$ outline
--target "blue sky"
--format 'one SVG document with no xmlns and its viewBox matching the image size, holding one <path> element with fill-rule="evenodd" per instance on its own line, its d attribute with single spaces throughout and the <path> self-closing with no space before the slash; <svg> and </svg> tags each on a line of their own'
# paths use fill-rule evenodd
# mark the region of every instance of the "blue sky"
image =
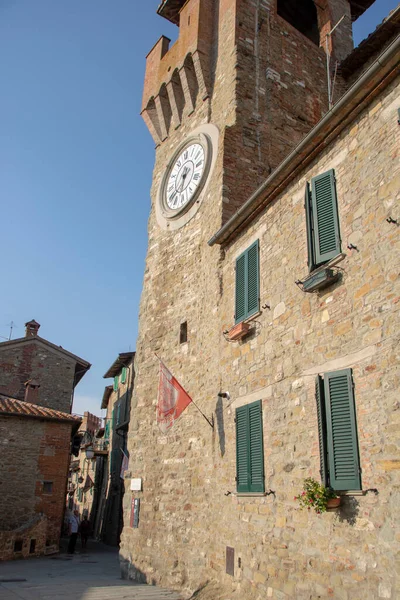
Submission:
<svg viewBox="0 0 400 600">
<path fill-rule="evenodd" d="M 156 14 L 158 0 L 119 0 L 115 3 L 108 0 L 0 0 L 0 74 L 2 85 L 0 100 L 0 181 L 2 252 L 2 292 L 0 296 L 0 336 L 7 337 L 11 320 L 15 323 L 13 338 L 24 336 L 24 323 L 33 318 L 40 322 L 42 336 L 91 362 L 93 366 L 77 388 L 73 411 L 81 413 L 86 409 L 98 414 L 105 381 L 102 376 L 119 352 L 135 349 L 137 322 L 147 240 L 147 222 L 150 205 L 149 193 L 154 159 L 154 144 L 139 114 L 146 55 L 161 34 L 175 38 L 178 29 Z M 397 0 L 378 0 L 354 26 L 355 42 L 359 43 L 398 4 Z"/>
</svg>

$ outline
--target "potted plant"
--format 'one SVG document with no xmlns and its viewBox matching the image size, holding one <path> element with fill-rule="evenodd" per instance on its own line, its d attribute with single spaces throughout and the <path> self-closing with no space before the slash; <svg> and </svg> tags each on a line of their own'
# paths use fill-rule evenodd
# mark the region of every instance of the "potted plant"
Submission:
<svg viewBox="0 0 400 600">
<path fill-rule="evenodd" d="M 341 499 L 332 488 L 326 486 L 312 478 L 306 478 L 304 481 L 303 490 L 300 495 L 294 497 L 294 499 L 299 502 L 301 508 L 306 508 L 309 510 L 312 508 L 319 514 L 331 508 L 338 508 L 340 505 Z"/>
</svg>

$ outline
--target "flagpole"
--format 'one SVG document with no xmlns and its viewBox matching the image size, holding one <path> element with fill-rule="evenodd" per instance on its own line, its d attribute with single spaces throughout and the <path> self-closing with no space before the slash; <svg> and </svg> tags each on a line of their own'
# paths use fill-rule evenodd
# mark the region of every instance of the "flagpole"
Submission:
<svg viewBox="0 0 400 600">
<path fill-rule="evenodd" d="M 190 397 L 191 401 L 203 417 L 205 419 L 212 429 L 214 429 L 214 417 L 212 414 L 211 420 L 205 415 L 191 397 L 190 395 Z M 165 365 L 165 364 L 159 356 L 154 352 L 155 355 L 159 361 Z"/>
</svg>

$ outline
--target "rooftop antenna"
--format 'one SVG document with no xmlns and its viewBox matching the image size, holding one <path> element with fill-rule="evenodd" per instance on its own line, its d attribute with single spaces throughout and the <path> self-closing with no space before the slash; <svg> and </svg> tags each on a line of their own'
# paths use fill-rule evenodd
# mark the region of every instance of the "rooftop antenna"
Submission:
<svg viewBox="0 0 400 600">
<path fill-rule="evenodd" d="M 329 110 L 331 110 L 333 106 L 333 89 L 336 77 L 336 70 L 335 72 L 335 76 L 333 84 L 333 88 L 331 84 L 330 69 L 330 59 L 331 57 L 329 49 L 329 38 L 336 29 L 347 15 L 343 15 L 333 28 L 333 29 L 326 34 L 326 45 L 327 67 L 327 76 L 328 96 L 328 100 Z M 337 69 L 337 64 L 336 67 Z"/>
<path fill-rule="evenodd" d="M 9 325 L 10 327 L 10 331 L 8 339 L 10 341 L 12 337 L 12 334 L 14 326 L 14 322 L 12 320 Z"/>
</svg>

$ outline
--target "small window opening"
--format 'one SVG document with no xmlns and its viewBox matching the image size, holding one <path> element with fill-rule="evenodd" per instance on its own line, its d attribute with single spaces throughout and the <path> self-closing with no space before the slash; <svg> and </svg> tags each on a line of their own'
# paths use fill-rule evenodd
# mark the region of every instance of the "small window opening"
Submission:
<svg viewBox="0 0 400 600">
<path fill-rule="evenodd" d="M 301 2 L 298 0 L 277 0 L 277 13 L 284 19 L 309 39 L 318 46 L 320 41 L 317 12 L 316 7 L 313 0 L 302 0 Z"/>
<path fill-rule="evenodd" d="M 43 493 L 50 494 L 52 493 L 53 489 L 53 482 L 49 481 L 44 481 L 43 484 Z"/>
<path fill-rule="evenodd" d="M 14 543 L 14 552 L 22 552 L 23 546 L 23 541 L 21 540 L 16 540 Z"/>
<path fill-rule="evenodd" d="M 46 547 L 50 546 L 51 544 L 51 540 L 47 539 L 46 540 Z"/>
<path fill-rule="evenodd" d="M 31 539 L 30 542 L 30 546 L 29 553 L 31 554 L 35 553 L 36 543 L 36 539 Z"/>
<path fill-rule="evenodd" d="M 187 326 L 187 321 L 186 321 L 180 324 L 180 344 L 186 343 L 188 339 Z"/>
</svg>

